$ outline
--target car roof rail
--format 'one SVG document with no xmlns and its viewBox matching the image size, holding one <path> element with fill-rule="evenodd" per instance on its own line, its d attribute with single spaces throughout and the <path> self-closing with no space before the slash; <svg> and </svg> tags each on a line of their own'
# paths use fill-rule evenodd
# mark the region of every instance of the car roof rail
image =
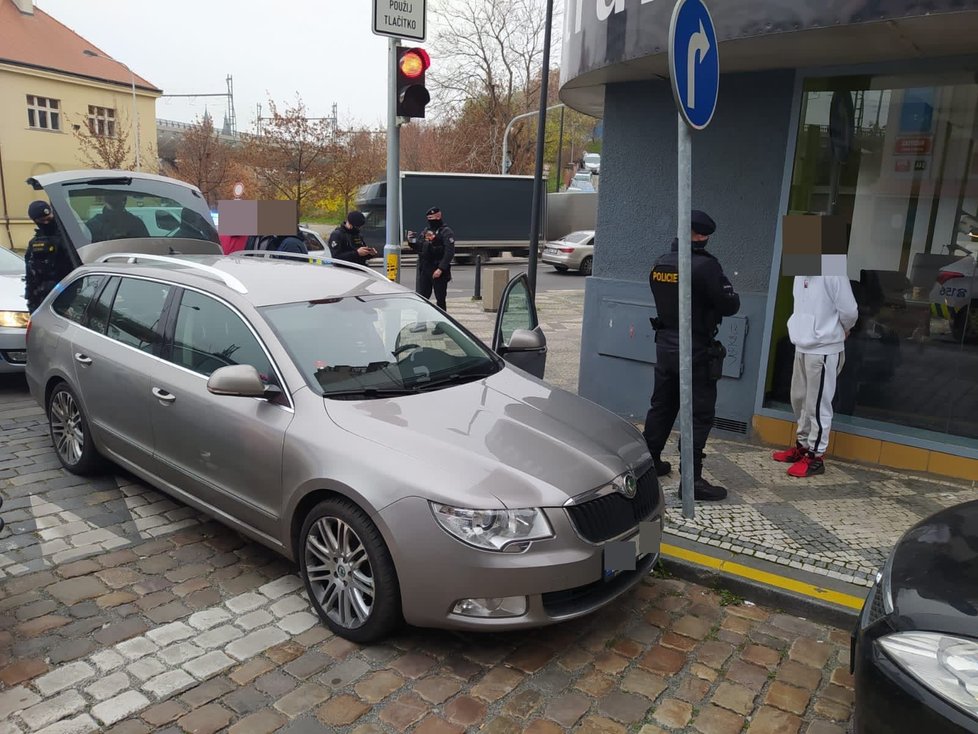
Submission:
<svg viewBox="0 0 978 734">
<path fill-rule="evenodd" d="M 111 253 L 98 258 L 95 262 L 101 263 L 111 260 L 124 259 L 131 263 L 136 263 L 141 260 L 146 261 L 169 263 L 179 265 L 206 273 L 220 280 L 230 288 L 241 294 L 247 294 L 248 290 L 242 282 L 231 275 L 211 266 L 189 260 L 168 256 L 137 253 Z"/>
<path fill-rule="evenodd" d="M 272 250 L 239 250 L 229 256 L 263 257 L 283 258 L 308 262 L 313 259 L 325 264 L 329 264 L 359 270 L 380 279 L 387 280 L 385 276 L 366 266 L 344 260 L 340 260 L 313 253 L 304 254 L 298 253 L 281 252 Z"/>
</svg>

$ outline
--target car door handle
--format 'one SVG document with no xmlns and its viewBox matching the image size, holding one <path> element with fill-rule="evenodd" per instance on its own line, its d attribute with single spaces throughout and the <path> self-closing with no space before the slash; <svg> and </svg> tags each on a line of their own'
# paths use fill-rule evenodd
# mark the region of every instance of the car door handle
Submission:
<svg viewBox="0 0 978 734">
<path fill-rule="evenodd" d="M 164 401 L 168 403 L 172 403 L 176 398 L 176 396 L 166 391 L 156 387 L 152 388 L 153 395 L 159 400 Z"/>
<path fill-rule="evenodd" d="M 86 355 L 81 353 L 74 353 L 74 359 L 81 364 L 88 365 L 92 364 L 92 359 Z"/>
</svg>

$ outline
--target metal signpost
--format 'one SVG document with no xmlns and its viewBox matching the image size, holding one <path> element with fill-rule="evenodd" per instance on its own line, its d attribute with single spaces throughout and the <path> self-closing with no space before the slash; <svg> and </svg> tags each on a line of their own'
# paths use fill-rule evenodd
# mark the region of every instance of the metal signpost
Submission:
<svg viewBox="0 0 978 734">
<path fill-rule="evenodd" d="M 387 144 L 386 230 L 386 239 L 384 255 L 388 278 L 400 283 L 400 256 L 402 237 L 400 217 L 399 125 L 397 115 L 397 92 L 396 73 L 398 48 L 402 39 L 424 42 L 426 35 L 426 0 L 374 0 L 372 30 L 374 34 L 388 37 L 388 119 Z"/>
<path fill-rule="evenodd" d="M 691 249 L 691 128 L 702 130 L 711 123 L 716 107 L 719 83 L 719 56 L 715 29 L 709 12 L 702 0 L 677 0 L 671 20 L 668 46 L 670 73 L 674 97 L 678 110 L 678 218 L 677 222 L 680 353 L 679 358 L 680 375 L 681 471 L 683 514 L 685 518 L 694 518 L 694 504 L 692 413 Z"/>
</svg>

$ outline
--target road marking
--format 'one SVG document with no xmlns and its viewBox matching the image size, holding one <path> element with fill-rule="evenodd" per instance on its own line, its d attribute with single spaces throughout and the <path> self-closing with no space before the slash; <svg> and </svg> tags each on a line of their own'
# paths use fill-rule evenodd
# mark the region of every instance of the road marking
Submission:
<svg viewBox="0 0 978 734">
<path fill-rule="evenodd" d="M 808 597 L 857 610 L 861 610 L 864 603 L 864 598 L 824 588 L 772 573 L 759 570 L 731 561 L 726 561 L 707 555 L 668 544 L 662 543 L 660 552 L 664 556 L 686 561 L 718 570 L 728 574 L 745 578 L 778 588 L 801 594 Z"/>
</svg>

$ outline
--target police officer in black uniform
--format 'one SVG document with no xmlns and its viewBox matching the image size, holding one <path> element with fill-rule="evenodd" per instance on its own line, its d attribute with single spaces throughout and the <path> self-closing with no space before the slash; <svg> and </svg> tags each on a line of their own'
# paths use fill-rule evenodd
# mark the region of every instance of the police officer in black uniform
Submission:
<svg viewBox="0 0 978 734">
<path fill-rule="evenodd" d="M 413 250 L 419 253 L 417 279 L 417 293 L 428 299 L 434 290 L 437 305 L 443 310 L 447 311 L 447 290 L 451 277 L 451 265 L 455 252 L 455 235 L 452 229 L 444 223 L 441 210 L 436 206 L 426 212 L 427 226 L 422 233 L 422 242 L 420 246 L 416 243 L 413 231 L 408 231 L 408 243 Z"/>
<path fill-rule="evenodd" d="M 698 500 L 722 500 L 728 495 L 725 488 L 712 485 L 701 476 L 705 445 L 714 420 L 717 391 L 725 350 L 715 337 L 723 316 L 735 315 L 740 309 L 740 300 L 715 257 L 704 249 L 717 224 L 705 213 L 694 209 L 691 218 L 692 411 L 693 415 L 694 498 Z M 669 463 L 661 461 L 661 453 L 677 418 L 680 402 L 678 270 L 678 240 L 674 238 L 670 251 L 659 258 L 651 270 L 649 280 L 658 315 L 652 320 L 656 333 L 656 361 L 654 390 L 644 429 L 644 434 L 659 476 L 667 475 L 671 470 Z"/>
<path fill-rule="evenodd" d="M 351 211 L 347 216 L 344 222 L 331 233 L 328 240 L 328 244 L 333 258 L 365 265 L 371 257 L 376 257 L 377 249 L 367 246 L 361 234 L 361 229 L 366 221 L 365 215 L 358 211 Z"/>
<path fill-rule="evenodd" d="M 52 208 L 48 202 L 38 200 L 29 204 L 28 215 L 36 226 L 35 234 L 28 244 L 25 256 L 25 295 L 29 310 L 32 314 L 41 304 L 56 284 L 74 270 L 76 262 L 71 253 L 55 219 Z"/>
</svg>

